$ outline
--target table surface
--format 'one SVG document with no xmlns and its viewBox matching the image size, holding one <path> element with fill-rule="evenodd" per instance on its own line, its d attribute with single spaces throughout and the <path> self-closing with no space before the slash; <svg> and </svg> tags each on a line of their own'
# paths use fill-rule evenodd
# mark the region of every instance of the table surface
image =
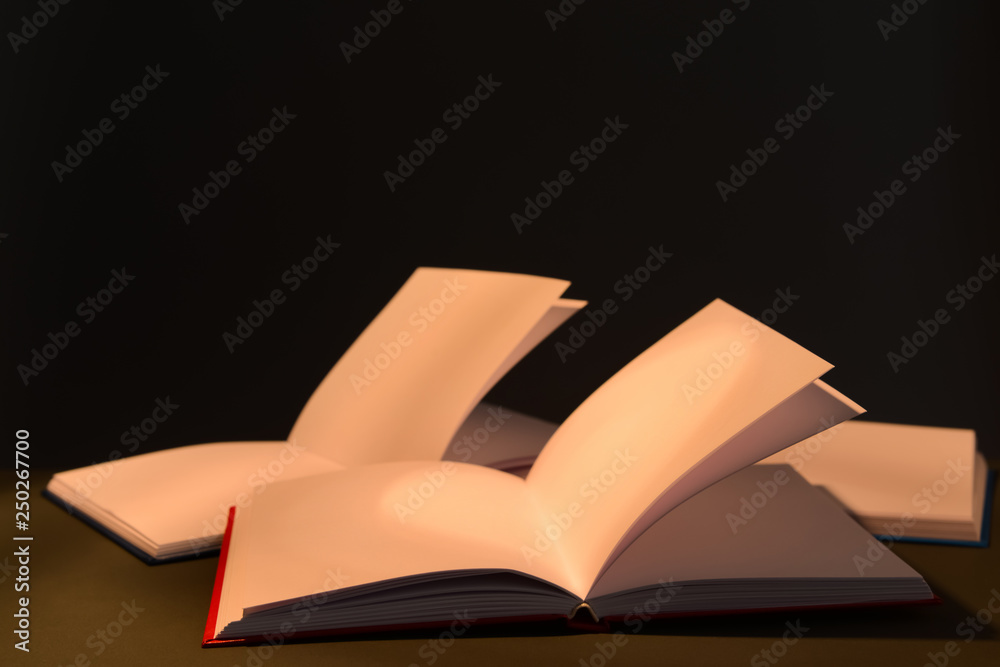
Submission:
<svg viewBox="0 0 1000 667">
<path fill-rule="evenodd" d="M 985 548 L 896 543 L 892 550 L 924 576 L 943 604 L 927 606 L 783 613 L 655 621 L 646 624 L 641 633 L 615 637 L 605 634 L 573 634 L 549 627 L 473 628 L 446 648 L 436 632 L 412 632 L 269 647 L 200 648 L 218 558 L 214 557 L 150 567 L 39 495 L 52 471 L 33 470 L 32 475 L 30 565 L 30 655 L 15 649 L 13 636 L 17 570 L 15 550 L 20 543 L 11 540 L 0 559 L 7 641 L 0 654 L 0 664 L 74 665 L 269 665 L 465 665 L 469 664 L 638 665 L 806 664 L 836 666 L 895 663 L 920 667 L 935 657 L 938 665 L 1000 665 L 1000 615 L 988 609 L 1000 605 L 1000 492 L 992 500 L 992 546 Z M 788 622 L 808 631 L 794 645 L 782 641 Z M 4 483 L 2 506 L 12 508 L 14 489 Z M 979 629 L 962 623 L 977 613 L 988 622 Z"/>
</svg>

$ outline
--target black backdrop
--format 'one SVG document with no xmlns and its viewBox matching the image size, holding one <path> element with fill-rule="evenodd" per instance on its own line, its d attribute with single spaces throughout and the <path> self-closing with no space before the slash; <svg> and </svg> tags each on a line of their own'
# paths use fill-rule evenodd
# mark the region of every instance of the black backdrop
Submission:
<svg viewBox="0 0 1000 667">
<path fill-rule="evenodd" d="M 998 456 L 996 335 L 1000 280 L 987 281 L 969 301 L 952 294 L 1000 250 L 996 209 L 995 10 L 985 2 L 904 2 L 895 12 L 890 2 L 529 2 L 477 4 L 426 0 L 387 2 L 108 3 L 13 0 L 2 5 L 3 204 L 0 213 L 5 437 L 30 429 L 34 464 L 71 468 L 114 456 L 210 441 L 282 439 L 317 382 L 417 265 L 449 266 L 533 273 L 573 280 L 568 296 L 621 306 L 579 351 L 561 360 L 553 343 L 569 339 L 566 328 L 544 343 L 489 394 L 494 402 L 560 420 L 615 370 L 716 296 L 758 317 L 785 291 L 797 297 L 772 326 L 837 365 L 826 378 L 881 420 L 976 428 L 985 452 Z M 222 336 L 276 287 L 288 299 L 231 354 Z M 660 246 L 673 256 L 627 302 L 614 285 Z M 448 137 L 392 190 L 384 175 L 439 127 Z M 296 291 L 281 276 L 315 249 L 317 236 L 341 244 Z M 128 451 L 119 438 L 167 399 L 178 406 L 147 440 Z M 511 222 L 564 169 L 574 180 L 528 225 Z M 905 364 L 888 360 L 941 308 L 947 318 Z M 573 153 L 599 135 L 610 120 L 621 134 L 581 172 Z M 861 234 L 844 231 L 898 179 L 899 195 Z M 476 92 L 480 77 L 494 82 L 459 128 L 443 112 Z M 134 278 L 98 312 L 82 306 L 122 270 Z M 255 155 L 243 142 L 270 123 L 277 110 L 286 126 Z M 208 201 L 194 198 L 233 159 L 241 170 Z M 749 152 L 767 160 L 742 181 L 732 177 Z M 44 366 L 32 353 L 50 343 L 49 333 L 66 344 Z M 366 42 L 354 30 L 380 17 L 392 19 Z M 903 164 L 930 147 L 925 171 Z M 806 120 L 795 127 L 782 118 L 797 111 Z M 185 216 L 179 205 L 208 205 Z M 740 186 L 720 195 L 719 180 Z"/>
</svg>

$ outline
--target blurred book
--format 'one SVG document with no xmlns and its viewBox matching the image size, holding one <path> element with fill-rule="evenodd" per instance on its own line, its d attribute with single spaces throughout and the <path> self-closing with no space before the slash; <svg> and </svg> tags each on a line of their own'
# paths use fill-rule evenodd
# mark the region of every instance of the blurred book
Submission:
<svg viewBox="0 0 1000 667">
<path fill-rule="evenodd" d="M 396 460 L 440 460 L 455 433 L 492 386 L 528 352 L 586 303 L 560 297 L 570 283 L 552 278 L 486 271 L 420 268 L 408 280 L 333 367 L 306 403 L 286 441 L 212 443 L 182 447 L 114 460 L 56 474 L 47 486 L 46 495 L 144 560 L 157 563 L 216 552 L 221 542 L 230 505 L 246 505 L 278 479 L 291 480 L 349 467 Z M 462 455 L 480 463 L 503 467 L 505 460 L 498 447 Z"/>
<path fill-rule="evenodd" d="M 806 480 L 826 491 L 868 530 L 891 540 L 920 541 L 988 546 L 989 503 L 994 475 L 990 475 L 985 459 L 976 449 L 975 431 L 967 429 L 920 426 L 861 421 L 853 421 L 837 425 L 766 459 L 761 463 L 784 463 L 792 465 Z"/>
</svg>

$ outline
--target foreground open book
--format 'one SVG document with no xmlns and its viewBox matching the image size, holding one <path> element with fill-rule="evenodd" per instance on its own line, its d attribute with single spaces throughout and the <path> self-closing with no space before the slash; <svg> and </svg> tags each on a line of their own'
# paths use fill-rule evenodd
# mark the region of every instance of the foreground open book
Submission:
<svg viewBox="0 0 1000 667">
<path fill-rule="evenodd" d="M 220 546 L 230 505 L 246 505 L 278 480 L 289 480 L 373 463 L 402 460 L 440 460 L 463 421 L 474 431 L 489 420 L 488 408 L 470 416 L 482 397 L 511 367 L 586 302 L 559 298 L 570 283 L 562 280 L 498 272 L 423 268 L 416 271 L 335 365 L 310 398 L 285 441 L 212 443 L 178 448 L 105 462 L 54 475 L 45 494 L 104 532 L 147 562 L 161 562 L 208 553 Z M 496 447 L 463 452 L 460 459 L 501 468 L 531 462 L 516 446 L 505 452 Z M 523 415 L 514 422 L 531 422 Z"/>
<path fill-rule="evenodd" d="M 490 620 L 573 617 L 584 604 L 598 620 L 624 616 L 671 581 L 684 587 L 664 613 L 749 610 L 763 608 L 926 601 L 933 597 L 921 577 L 891 554 L 880 551 L 861 571 L 852 551 L 864 558 L 872 538 L 824 495 L 803 482 L 786 466 L 764 480 L 753 467 L 692 500 L 694 511 L 677 507 L 700 491 L 775 452 L 815 434 L 822 419 L 835 424 L 857 415 L 862 409 L 818 379 L 832 365 L 722 302 L 716 300 L 648 349 L 598 389 L 556 430 L 525 479 L 496 470 L 462 463 L 399 462 L 371 465 L 278 484 L 248 507 L 236 509 L 221 559 L 205 644 L 410 626 L 453 623 L 457 615 Z M 740 493 L 766 493 L 771 502 L 735 534 L 725 514 L 738 510 Z M 834 540 L 827 550 L 792 547 L 800 534 L 817 535 L 820 528 Z M 703 372 L 713 381 L 694 401 L 685 390 Z"/>
</svg>

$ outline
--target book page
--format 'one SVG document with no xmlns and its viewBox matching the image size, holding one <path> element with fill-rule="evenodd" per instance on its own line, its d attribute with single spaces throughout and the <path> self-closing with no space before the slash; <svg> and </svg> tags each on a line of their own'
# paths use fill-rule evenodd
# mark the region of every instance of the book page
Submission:
<svg viewBox="0 0 1000 667">
<path fill-rule="evenodd" d="M 932 596 L 918 574 L 889 550 L 885 548 L 827 497 L 787 466 L 757 465 L 746 468 L 694 496 L 655 523 L 600 578 L 593 589 L 591 603 L 602 614 L 613 613 L 614 597 L 626 591 L 657 586 L 660 581 L 672 582 L 678 593 L 661 611 L 683 611 L 685 594 L 714 581 L 733 583 L 729 596 L 721 600 L 725 609 L 739 609 L 737 594 L 745 594 L 752 586 L 760 596 L 743 602 L 748 608 L 806 603 L 811 588 L 814 592 L 832 580 L 832 588 L 844 591 L 853 582 L 868 583 L 877 599 L 890 599 L 894 588 L 882 586 L 878 580 L 893 579 L 910 580 L 914 589 L 925 591 L 924 599 Z M 794 603 L 784 598 L 795 593 Z M 685 587 L 686 581 L 699 583 Z"/>
<path fill-rule="evenodd" d="M 678 504 L 725 476 L 740 470 L 762 459 L 783 443 L 801 440 L 805 436 L 848 420 L 864 412 L 863 408 L 821 380 L 816 380 L 784 401 L 696 464 L 663 491 L 624 535 L 605 561 L 604 570 L 648 527 Z"/>
<path fill-rule="evenodd" d="M 394 586 L 406 580 L 420 581 L 476 572 L 520 572 L 563 588 L 568 582 L 560 553 L 554 550 L 539 558 L 526 557 L 524 547 L 536 543 L 540 518 L 524 480 L 506 473 L 469 464 L 445 461 L 384 463 L 304 479 L 291 484 L 281 484 L 236 515 L 225 579 L 241 582 L 228 591 L 233 608 L 261 611 L 323 593 L 323 601 L 335 601 L 342 592 L 354 594 L 381 586 Z"/>
<path fill-rule="evenodd" d="M 347 467 L 392 460 L 440 460 L 453 434 L 491 384 L 533 346 L 584 303 L 559 299 L 569 283 L 563 280 L 496 272 L 423 268 L 419 268 L 345 353 L 315 391 L 289 434 L 289 441 Z"/>
<path fill-rule="evenodd" d="M 544 315 L 530 332 L 519 342 L 517 346 L 484 384 L 480 392 L 473 400 L 472 404 L 477 405 L 493 386 L 503 377 L 525 356 L 547 337 L 581 309 L 587 305 L 587 301 L 560 298 L 555 303 Z"/>
<path fill-rule="evenodd" d="M 308 476 L 341 469 L 340 465 L 286 442 L 234 442 L 195 445 L 154 452 L 59 473 L 54 476 L 48 487 L 57 497 L 96 519 L 117 535 L 127 539 L 152 555 L 158 547 L 174 544 L 196 551 L 218 548 L 230 505 L 247 505 L 279 480 L 295 480 Z"/>
<path fill-rule="evenodd" d="M 624 535 L 637 534 L 657 518 L 646 513 L 662 493 L 719 448 L 831 368 L 831 364 L 718 299 L 648 349 L 591 395 L 552 436 L 526 479 L 551 525 L 566 524 L 559 532 L 558 547 L 572 556 L 576 587 L 592 584 Z M 700 484 L 708 484 L 731 472 L 723 457 L 702 472 Z M 758 453 L 760 458 L 788 444 L 779 440 L 771 443 L 771 450 Z M 818 424 L 823 412 L 811 416 L 812 423 Z M 631 529 L 641 520 L 648 524 Z M 685 498 L 674 497 L 673 505 Z"/>
</svg>

